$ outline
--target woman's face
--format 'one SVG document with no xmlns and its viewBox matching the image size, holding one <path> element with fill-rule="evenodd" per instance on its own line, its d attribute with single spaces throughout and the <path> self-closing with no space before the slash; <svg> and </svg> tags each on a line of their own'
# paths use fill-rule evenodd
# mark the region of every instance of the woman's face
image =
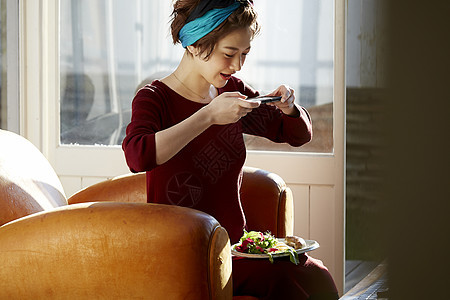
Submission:
<svg viewBox="0 0 450 300">
<path fill-rule="evenodd" d="M 197 56 L 194 58 L 201 76 L 209 83 L 218 88 L 225 86 L 231 75 L 239 71 L 245 62 L 246 56 L 249 52 L 251 47 L 251 32 L 249 28 L 243 28 L 233 31 L 218 41 L 209 59 L 205 61 L 201 57 Z"/>
</svg>

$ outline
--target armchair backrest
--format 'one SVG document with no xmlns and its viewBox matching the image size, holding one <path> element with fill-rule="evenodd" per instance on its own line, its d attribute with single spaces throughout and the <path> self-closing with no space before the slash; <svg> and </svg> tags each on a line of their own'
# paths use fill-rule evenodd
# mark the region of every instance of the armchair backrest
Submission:
<svg viewBox="0 0 450 300">
<path fill-rule="evenodd" d="M 63 188 L 59 179 L 54 170 L 42 153 L 29 141 L 17 134 L 4 130 L 0 130 L 0 225 L 24 216 L 37 212 L 60 206 L 67 204 Z"/>
<path fill-rule="evenodd" d="M 270 231 L 277 237 L 282 237 L 293 234 L 293 199 L 292 192 L 281 177 L 273 173 L 261 169 L 245 166 L 243 169 L 243 177 L 241 189 L 241 200 L 243 208 L 247 221 L 247 226 L 249 230 Z M 81 203 L 95 201 L 134 202 L 146 203 L 146 177 L 145 173 L 139 173 L 137 174 L 129 174 L 104 181 L 84 189 L 75 194 L 68 199 L 69 204 Z"/>
<path fill-rule="evenodd" d="M 145 203 L 147 202 L 146 189 L 146 174 L 142 173 L 134 174 L 130 173 L 125 175 L 120 176 L 97 183 L 81 190 L 69 197 L 68 202 L 70 204 L 98 201 Z"/>
<path fill-rule="evenodd" d="M 269 231 L 277 237 L 283 237 L 293 234 L 293 197 L 290 189 L 279 175 L 261 169 L 245 166 L 241 188 L 241 200 L 243 209 L 246 217 L 248 230 L 255 230 L 264 232 Z"/>
</svg>

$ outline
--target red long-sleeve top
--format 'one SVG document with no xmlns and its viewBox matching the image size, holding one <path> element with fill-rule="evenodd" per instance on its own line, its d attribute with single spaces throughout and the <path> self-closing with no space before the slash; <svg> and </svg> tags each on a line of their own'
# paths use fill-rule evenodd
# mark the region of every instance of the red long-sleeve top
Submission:
<svg viewBox="0 0 450 300">
<path fill-rule="evenodd" d="M 246 156 L 246 150 L 243 138 L 243 133 L 265 137 L 275 142 L 286 142 L 294 146 L 299 146 L 309 141 L 312 136 L 311 120 L 306 110 L 298 105 L 300 116 L 295 118 L 285 115 L 275 107 L 262 104 L 237 122 L 232 124 L 211 126 L 189 143 L 166 163 L 157 166 L 155 151 L 155 133 L 170 127 L 184 120 L 206 105 L 189 100 L 181 96 L 160 81 L 157 80 L 138 91 L 133 101 L 131 121 L 127 128 L 127 134 L 122 145 L 128 166 L 132 172 L 147 172 L 147 202 L 170 204 L 194 208 L 212 215 L 226 228 L 232 242 L 237 242 L 245 226 L 245 218 L 240 201 L 240 188 L 243 166 Z M 250 97 L 258 95 L 255 91 L 233 76 L 224 88 L 219 89 L 219 94 L 228 91 L 238 91 Z"/>
</svg>

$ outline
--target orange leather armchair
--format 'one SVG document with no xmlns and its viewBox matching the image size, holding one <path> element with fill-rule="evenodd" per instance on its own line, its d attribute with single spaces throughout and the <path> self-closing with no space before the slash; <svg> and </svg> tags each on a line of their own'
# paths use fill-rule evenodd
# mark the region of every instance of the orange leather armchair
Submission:
<svg viewBox="0 0 450 300">
<path fill-rule="evenodd" d="M 15 134 L 0 130 L 0 233 L 0 299 L 196 299 L 232 299 L 232 294 L 230 245 L 227 232 L 214 218 L 206 214 L 189 208 L 141 203 L 90 202 L 68 206 L 60 181 L 46 159 L 30 142 Z"/>
<path fill-rule="evenodd" d="M 245 166 L 241 188 L 241 199 L 247 222 L 248 230 L 269 231 L 278 237 L 284 237 L 293 234 L 293 201 L 292 192 L 280 176 L 262 169 Z M 68 199 L 69 204 L 81 203 L 89 201 L 105 201 L 128 202 L 135 202 L 146 203 L 146 173 L 130 174 L 132 173 L 109 179 L 101 182 L 79 191 Z"/>
<path fill-rule="evenodd" d="M 257 299 L 252 297 L 232 297 L 231 264 L 230 243 L 225 229 L 212 217 L 196 210 L 182 207 L 146 203 L 145 173 L 130 174 L 105 181 L 82 190 L 66 200 L 61 183 L 47 160 L 30 142 L 15 134 L 0 129 L 0 239 L 0 299 L 50 298 L 85 299 L 135 299 Z M 269 231 L 280 237 L 292 233 L 292 193 L 279 176 L 259 169 L 245 167 L 242 188 L 242 200 L 249 230 Z"/>
</svg>

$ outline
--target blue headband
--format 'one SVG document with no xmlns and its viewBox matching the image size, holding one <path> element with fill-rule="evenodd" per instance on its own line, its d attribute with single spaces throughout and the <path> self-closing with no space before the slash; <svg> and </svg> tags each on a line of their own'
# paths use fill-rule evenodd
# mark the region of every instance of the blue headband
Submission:
<svg viewBox="0 0 450 300">
<path fill-rule="evenodd" d="M 204 15 L 189 22 L 183 26 L 179 33 L 179 38 L 184 48 L 195 43 L 197 41 L 212 31 L 216 28 L 232 14 L 241 4 L 240 2 L 236 2 L 224 8 L 217 8 L 207 11 Z"/>
</svg>

